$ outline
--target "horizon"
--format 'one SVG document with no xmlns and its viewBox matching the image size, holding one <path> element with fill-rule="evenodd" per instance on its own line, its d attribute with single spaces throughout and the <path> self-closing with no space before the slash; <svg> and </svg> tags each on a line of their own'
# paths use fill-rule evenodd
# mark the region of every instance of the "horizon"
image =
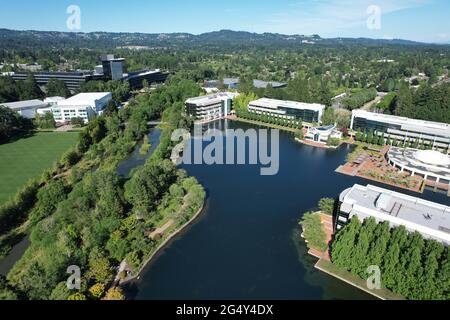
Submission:
<svg viewBox="0 0 450 320">
<path fill-rule="evenodd" d="M 283 36 L 302 36 L 306 38 L 317 36 L 321 39 L 327 40 L 340 39 L 352 39 L 356 40 L 361 39 L 366 39 L 376 41 L 405 41 L 414 43 L 427 45 L 450 46 L 450 41 L 446 42 L 431 42 L 419 41 L 401 38 L 375 38 L 360 36 L 354 36 L 356 37 L 348 36 L 325 37 L 318 34 L 288 34 L 269 32 L 253 32 L 244 30 L 240 30 L 224 29 L 207 31 L 202 33 L 194 34 L 196 33 L 182 32 L 156 32 L 152 33 L 148 32 L 143 32 L 135 31 L 137 32 L 125 31 L 104 31 L 100 30 L 87 32 L 81 31 L 74 32 L 72 31 L 45 30 L 29 29 L 12 29 L 8 28 L 0 27 L 0 30 L 4 30 L 16 32 L 31 32 L 54 33 L 52 32 L 61 33 L 86 34 L 104 33 L 119 34 L 133 34 L 156 35 L 163 35 L 186 34 L 194 36 L 198 36 L 213 33 L 227 31 L 237 33 L 247 33 L 256 35 L 271 34 Z"/>
<path fill-rule="evenodd" d="M 63 0 L 56 3 L 49 0 L 30 3 L 26 1 L 18 1 L 11 3 L 4 0 L 0 0 L 3 9 L 0 15 L 0 28 L 21 31 L 34 31 L 92 33 L 98 32 L 160 34 L 185 33 L 195 35 L 226 30 L 259 34 L 268 33 L 287 35 L 318 35 L 323 38 L 362 38 L 386 40 L 398 39 L 435 44 L 450 44 L 450 23 L 445 12 L 450 12 L 450 3 L 442 0 L 415 0 L 411 1 L 401 0 L 356 1 L 318 0 L 313 1 L 299 0 L 282 0 L 275 3 L 268 1 L 248 1 L 244 4 L 236 0 L 231 0 L 226 3 L 207 3 L 203 1 L 189 1 L 171 0 L 161 3 L 137 0 L 124 4 L 114 0 L 108 2 L 108 11 L 103 10 L 103 3 L 84 0 L 73 1 Z M 79 23 L 75 29 L 69 29 L 68 21 L 73 15 L 78 14 Z M 108 20 L 99 18 L 101 13 L 107 13 Z M 191 23 L 198 20 L 202 23 Z"/>
</svg>

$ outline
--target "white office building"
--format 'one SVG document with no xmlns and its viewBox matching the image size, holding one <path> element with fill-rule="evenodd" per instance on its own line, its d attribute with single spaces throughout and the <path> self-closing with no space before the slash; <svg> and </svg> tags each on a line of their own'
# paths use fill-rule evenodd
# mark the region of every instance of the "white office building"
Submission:
<svg viewBox="0 0 450 320">
<path fill-rule="evenodd" d="M 47 108 L 48 104 L 41 100 L 25 100 L 27 101 L 23 101 L 8 103 L 0 103 L 0 106 L 3 106 L 15 111 L 21 115 L 23 117 L 29 119 L 34 119 L 38 110 L 42 108 Z"/>
<path fill-rule="evenodd" d="M 224 92 L 222 93 L 212 94 L 188 99 L 186 102 L 186 111 L 188 115 L 198 120 L 206 121 L 218 119 L 222 118 L 230 114 L 232 110 L 233 106 L 233 99 L 239 95 L 238 93 L 230 92 Z"/>
<path fill-rule="evenodd" d="M 86 124 L 87 122 L 97 115 L 101 115 L 109 102 L 112 100 L 112 94 L 109 92 L 102 92 L 100 93 L 81 93 L 65 100 L 57 101 L 57 104 L 51 107 L 54 118 L 57 123 L 65 123 L 69 122 L 74 118 L 82 118 Z"/>
<path fill-rule="evenodd" d="M 438 185 L 440 184 L 444 186 L 448 189 L 450 189 L 450 156 L 434 150 L 421 150 L 409 148 L 403 149 L 404 148 L 391 147 L 386 156 L 389 164 L 403 172 L 410 174 L 412 176 L 420 176 L 426 180 L 434 182 Z"/>
<path fill-rule="evenodd" d="M 337 231 L 342 228 L 356 215 L 362 222 L 368 218 L 373 218 L 379 223 L 387 221 L 392 228 L 403 226 L 410 232 L 419 232 L 424 238 L 439 241 L 447 246 L 450 245 L 450 207 L 403 194 L 369 185 L 365 187 L 360 185 L 355 185 L 341 193 L 339 201 L 340 203 L 336 226 Z"/>
<path fill-rule="evenodd" d="M 281 118 L 302 120 L 303 122 L 312 123 L 320 123 L 326 106 L 319 104 L 314 104 L 291 101 L 277 100 L 275 99 L 263 98 L 261 99 L 250 102 L 248 108 L 249 111 L 257 114 L 267 114 Z"/>
<path fill-rule="evenodd" d="M 413 119 L 408 118 L 368 112 L 361 110 L 354 110 L 352 114 L 351 129 L 355 130 L 366 131 L 372 130 L 379 135 L 384 134 L 386 138 L 396 139 L 407 142 L 414 142 L 419 140 L 419 142 L 431 145 L 435 148 L 446 150 L 450 147 L 450 124 L 433 122 Z"/>
<path fill-rule="evenodd" d="M 338 129 L 337 131 L 336 125 L 332 125 L 328 126 L 314 127 L 309 128 L 306 135 L 305 134 L 305 139 L 315 142 L 319 143 L 326 144 L 330 138 L 337 139 L 342 139 L 343 135 Z"/>
</svg>

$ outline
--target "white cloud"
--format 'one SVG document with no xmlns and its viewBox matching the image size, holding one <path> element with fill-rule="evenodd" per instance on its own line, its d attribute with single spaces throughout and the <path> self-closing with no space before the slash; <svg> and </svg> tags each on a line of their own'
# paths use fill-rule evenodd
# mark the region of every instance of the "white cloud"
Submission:
<svg viewBox="0 0 450 320">
<path fill-rule="evenodd" d="M 353 28 L 367 28 L 367 20 L 369 16 L 366 11 L 370 6 L 374 5 L 381 8 L 381 15 L 396 12 L 429 4 L 432 0 L 361 0 L 357 1 L 351 0 L 317 0 L 313 1 L 299 0 L 300 1 L 290 4 L 286 10 L 275 13 L 262 20 L 260 24 L 247 26 L 254 31 L 260 32 L 269 30 L 275 32 L 289 34 L 309 34 L 316 33 L 324 35 L 338 33 Z"/>
</svg>

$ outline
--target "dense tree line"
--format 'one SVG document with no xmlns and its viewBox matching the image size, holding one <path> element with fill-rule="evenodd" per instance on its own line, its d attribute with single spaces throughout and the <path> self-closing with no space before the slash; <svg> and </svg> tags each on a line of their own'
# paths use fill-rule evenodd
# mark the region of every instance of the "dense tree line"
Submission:
<svg viewBox="0 0 450 320">
<path fill-rule="evenodd" d="M 53 173 L 44 175 L 47 179 L 44 186 L 35 193 L 36 201 L 30 212 L 30 236 L 31 246 L 9 274 L 6 283 L 0 283 L 1 294 L 9 298 L 16 296 L 20 298 L 65 300 L 106 299 L 112 300 L 125 298 L 121 290 L 110 286 L 115 275 L 114 268 L 124 261 L 136 271 L 152 251 L 157 247 L 159 242 L 152 240 L 145 235 L 161 221 L 171 217 L 176 223 L 174 227 L 180 226 L 190 219 L 203 204 L 205 192 L 194 178 L 189 178 L 184 171 L 178 169 L 167 159 L 174 144 L 170 139 L 172 130 L 181 126 L 190 127 L 190 122 L 182 115 L 184 98 L 200 92 L 200 88 L 193 82 L 176 78 L 153 94 L 137 97 L 130 107 L 110 115 L 99 117 L 85 128 L 76 147 L 71 152 L 82 156 L 77 161 L 64 164 L 64 170 L 71 168 L 70 176 L 58 178 Z M 119 161 L 124 159 L 147 131 L 146 122 L 157 118 L 162 115 L 164 123 L 160 145 L 144 166 L 135 170 L 129 180 L 119 177 L 116 169 Z M 77 293 L 69 291 L 66 286 L 67 275 L 66 270 L 69 265 L 78 265 L 82 271 L 82 290 Z"/>
<path fill-rule="evenodd" d="M 391 229 L 388 223 L 377 224 L 374 219 L 368 219 L 361 223 L 357 218 L 353 218 L 351 222 L 337 234 L 332 246 L 332 259 L 333 263 L 364 279 L 368 277 L 367 270 L 368 266 L 379 266 L 381 270 L 382 282 L 383 286 L 409 299 L 420 300 L 431 299 L 450 300 L 450 284 L 449 280 L 450 268 L 450 251 L 440 243 L 430 240 L 426 240 L 418 233 L 409 234 L 404 227 Z"/>
<path fill-rule="evenodd" d="M 40 89 L 31 73 L 29 74 L 25 81 L 14 81 L 11 77 L 7 76 L 0 76 L 0 103 L 5 102 L 11 102 L 27 100 L 39 99 L 43 99 L 45 97 L 45 93 Z"/>
<path fill-rule="evenodd" d="M 90 81 L 82 84 L 78 92 L 112 92 L 113 100 L 119 102 L 123 102 L 127 100 L 131 97 L 129 83 L 125 81 L 111 80 L 106 82 L 104 81 Z"/>
<path fill-rule="evenodd" d="M 428 84 L 420 86 L 417 90 L 409 88 L 408 84 L 404 84 L 398 93 L 394 102 L 390 104 L 390 109 L 395 115 L 424 120 L 448 123 L 450 123 L 450 84 L 441 84 L 443 85 L 432 86 Z"/>
<path fill-rule="evenodd" d="M 305 213 L 305 214 L 300 222 L 303 230 L 303 236 L 307 242 L 308 249 L 315 249 L 324 252 L 327 250 L 328 246 L 326 239 L 326 235 L 324 230 L 322 224 L 321 218 L 319 214 L 311 212 Z"/>
<path fill-rule="evenodd" d="M 290 90 L 255 89 L 258 95 L 279 98 L 288 97 L 299 101 L 329 103 L 329 97 L 353 89 L 377 88 L 381 91 L 397 91 L 405 79 L 422 73 L 429 77 L 428 83 L 435 84 L 439 77 L 445 74 L 450 63 L 448 46 L 406 45 L 401 42 L 392 42 L 343 39 L 337 41 L 321 39 L 313 45 L 303 45 L 299 39 L 286 41 L 280 39 L 281 35 L 265 35 L 256 42 L 243 40 L 258 35 L 221 32 L 213 36 L 191 36 L 159 38 L 154 35 L 127 35 L 127 46 L 131 38 L 138 45 L 150 45 L 149 50 L 135 50 L 123 47 L 124 34 L 115 35 L 109 39 L 105 34 L 99 35 L 101 39 L 75 36 L 61 37 L 55 34 L 48 34 L 39 42 L 27 40 L 26 44 L 13 37 L 0 53 L 0 60 L 13 65 L 12 70 L 17 63 L 41 63 L 45 69 L 56 70 L 91 70 L 98 64 L 100 55 L 109 52 L 126 59 L 128 71 L 135 71 L 145 67 L 165 69 L 197 82 L 212 79 L 219 80 L 228 77 L 240 77 L 245 87 L 246 79 L 256 79 L 290 83 Z M 57 46 L 47 44 L 64 43 L 65 47 Z"/>
<path fill-rule="evenodd" d="M 352 93 L 349 97 L 344 99 L 342 103 L 344 107 L 350 110 L 353 110 L 361 107 L 368 102 L 369 102 L 373 100 L 377 97 L 377 90 L 373 88 L 369 89 L 365 89 L 359 90 L 354 93 Z"/>
<path fill-rule="evenodd" d="M 12 137 L 18 133 L 25 133 L 32 129 L 33 125 L 31 121 L 22 117 L 16 112 L 6 107 L 0 106 L 0 143 L 8 142 Z"/>
</svg>

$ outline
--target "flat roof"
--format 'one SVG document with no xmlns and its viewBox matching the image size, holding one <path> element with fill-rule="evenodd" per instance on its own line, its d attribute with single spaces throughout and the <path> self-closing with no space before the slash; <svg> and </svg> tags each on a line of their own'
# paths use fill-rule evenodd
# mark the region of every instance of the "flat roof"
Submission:
<svg viewBox="0 0 450 320">
<path fill-rule="evenodd" d="M 267 88 L 269 85 L 273 87 L 274 88 L 278 88 L 286 86 L 288 84 L 279 82 L 267 81 L 259 80 L 255 79 L 254 81 L 253 79 L 253 86 L 256 88 Z"/>
<path fill-rule="evenodd" d="M 421 150 L 410 148 L 405 149 L 396 147 L 391 147 L 388 153 L 388 159 L 410 171 L 416 171 L 416 173 L 425 173 L 432 176 L 450 180 L 450 156 L 435 151 L 427 150 Z M 430 156 L 430 160 L 426 159 Z M 434 157 L 439 157 L 436 159 L 432 158 Z"/>
<path fill-rule="evenodd" d="M 7 107 L 11 109 L 26 109 L 37 108 L 42 107 L 47 105 L 47 103 L 46 103 L 41 100 L 40 100 L 34 99 L 36 100 L 28 100 L 15 102 L 5 103 L 0 103 L 0 105 Z"/>
<path fill-rule="evenodd" d="M 428 121 L 396 116 L 369 112 L 362 110 L 353 110 L 353 117 L 360 117 L 375 121 L 382 122 L 390 123 L 400 125 L 406 130 L 414 130 L 415 127 L 419 127 L 424 128 L 424 132 L 430 134 L 442 135 L 445 136 L 450 137 L 450 124 Z"/>
<path fill-rule="evenodd" d="M 111 95 L 111 92 L 94 92 L 92 93 L 81 93 L 74 96 L 65 100 L 59 102 L 60 104 L 65 105 L 69 105 L 79 103 L 84 103 L 88 102 L 89 103 L 96 100 L 100 100 L 106 97 Z"/>
<path fill-rule="evenodd" d="M 204 106 L 222 102 L 225 99 L 232 99 L 239 95 L 238 93 L 230 92 L 219 92 L 221 93 L 217 93 L 203 96 L 195 97 L 191 98 L 186 101 L 187 104 L 194 104 L 200 106 Z"/>
<path fill-rule="evenodd" d="M 369 185 L 365 187 L 360 185 L 354 185 L 353 187 L 344 191 L 340 196 L 340 200 L 343 204 L 341 210 L 348 213 L 352 216 L 370 216 L 382 221 L 387 221 L 397 226 L 404 226 L 411 231 L 417 231 L 426 236 L 442 240 L 450 245 L 450 207 L 445 205 L 435 203 L 389 190 Z"/>
<path fill-rule="evenodd" d="M 249 105 L 252 106 L 264 108 L 269 109 L 278 109 L 279 107 L 283 107 L 292 109 L 305 110 L 310 110 L 318 112 L 322 112 L 325 108 L 325 106 L 320 104 L 315 104 L 307 103 L 292 101 L 279 100 L 266 98 L 261 98 L 261 99 L 250 102 Z"/>
</svg>

